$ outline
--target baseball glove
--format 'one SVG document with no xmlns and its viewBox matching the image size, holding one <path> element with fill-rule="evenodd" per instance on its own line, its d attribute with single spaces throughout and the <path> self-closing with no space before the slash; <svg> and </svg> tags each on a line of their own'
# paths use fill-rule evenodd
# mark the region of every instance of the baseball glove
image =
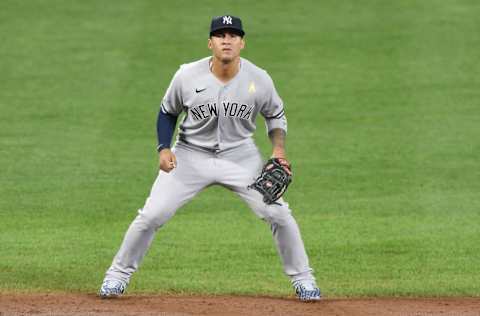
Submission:
<svg viewBox="0 0 480 316">
<path fill-rule="evenodd" d="M 256 179 L 254 183 L 248 186 L 249 190 L 251 187 L 259 192 L 263 195 L 263 201 L 267 204 L 274 204 L 285 192 L 292 179 L 292 173 L 290 164 L 286 159 L 276 158 L 272 158 L 267 161 L 262 170 L 260 176 Z"/>
</svg>

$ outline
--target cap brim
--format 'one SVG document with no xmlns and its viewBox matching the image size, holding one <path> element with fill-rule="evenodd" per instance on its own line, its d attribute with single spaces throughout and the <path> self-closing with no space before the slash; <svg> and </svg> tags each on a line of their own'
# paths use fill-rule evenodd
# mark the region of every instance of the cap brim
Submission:
<svg viewBox="0 0 480 316">
<path fill-rule="evenodd" d="M 210 35 L 211 36 L 215 34 L 215 33 L 219 33 L 221 31 L 225 31 L 227 30 L 235 34 L 237 34 L 242 37 L 246 34 L 245 33 L 243 30 L 235 28 L 228 26 L 226 27 L 219 27 L 213 30 L 211 30 Z"/>
</svg>

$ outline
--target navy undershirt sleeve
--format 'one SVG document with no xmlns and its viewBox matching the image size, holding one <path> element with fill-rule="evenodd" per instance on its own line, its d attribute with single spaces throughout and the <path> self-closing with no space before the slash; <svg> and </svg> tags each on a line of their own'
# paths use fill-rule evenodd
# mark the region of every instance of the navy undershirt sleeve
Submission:
<svg viewBox="0 0 480 316">
<path fill-rule="evenodd" d="M 157 150 L 161 148 L 170 148 L 171 142 L 176 124 L 177 120 L 177 116 L 165 112 L 162 107 L 159 112 L 157 120 L 157 133 L 158 143 Z"/>
</svg>

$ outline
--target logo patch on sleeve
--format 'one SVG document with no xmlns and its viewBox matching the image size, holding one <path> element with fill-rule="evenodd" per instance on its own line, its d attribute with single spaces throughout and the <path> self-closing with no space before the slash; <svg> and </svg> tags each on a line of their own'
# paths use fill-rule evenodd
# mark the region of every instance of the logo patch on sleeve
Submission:
<svg viewBox="0 0 480 316">
<path fill-rule="evenodd" d="M 251 94 L 256 92 L 256 90 L 255 83 L 252 81 L 249 86 L 248 88 L 248 92 Z"/>
</svg>

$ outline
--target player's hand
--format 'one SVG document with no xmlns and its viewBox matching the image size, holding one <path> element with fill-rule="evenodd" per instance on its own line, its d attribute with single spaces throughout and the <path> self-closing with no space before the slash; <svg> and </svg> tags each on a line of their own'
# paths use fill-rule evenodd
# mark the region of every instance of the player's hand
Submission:
<svg viewBox="0 0 480 316">
<path fill-rule="evenodd" d="M 284 159 L 286 160 L 286 156 L 285 151 L 283 148 L 279 147 L 274 147 L 273 150 L 271 158 L 275 158 Z"/>
<path fill-rule="evenodd" d="M 159 168 L 163 171 L 168 173 L 175 168 L 177 163 L 175 154 L 168 148 L 163 148 L 159 153 Z"/>
<path fill-rule="evenodd" d="M 279 160 L 278 161 L 282 166 L 285 171 L 291 176 L 292 176 L 291 165 L 289 161 L 286 158 L 285 152 L 283 148 L 274 148 L 271 158 L 275 158 Z"/>
</svg>

